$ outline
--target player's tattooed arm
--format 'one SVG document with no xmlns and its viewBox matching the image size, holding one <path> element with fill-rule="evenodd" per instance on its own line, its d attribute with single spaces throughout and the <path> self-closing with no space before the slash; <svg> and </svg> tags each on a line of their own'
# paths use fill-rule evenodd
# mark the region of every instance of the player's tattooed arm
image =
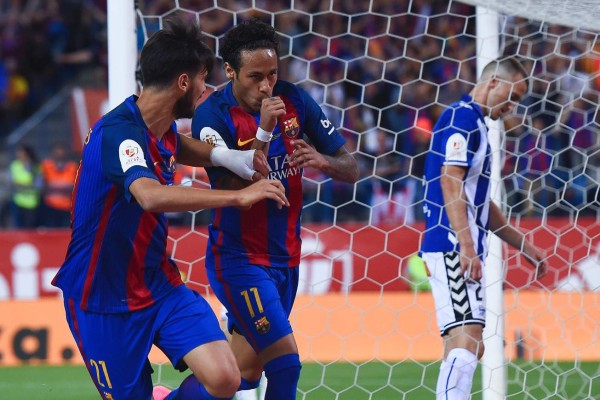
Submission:
<svg viewBox="0 0 600 400">
<path fill-rule="evenodd" d="M 291 157 L 290 166 L 304 168 L 314 168 L 323 172 L 333 179 L 343 181 L 349 183 L 357 182 L 359 175 L 358 165 L 355 158 L 349 153 L 345 147 L 341 147 L 336 153 L 331 156 L 319 153 L 317 150 L 302 139 L 298 139 L 293 141 L 294 150 Z"/>
</svg>

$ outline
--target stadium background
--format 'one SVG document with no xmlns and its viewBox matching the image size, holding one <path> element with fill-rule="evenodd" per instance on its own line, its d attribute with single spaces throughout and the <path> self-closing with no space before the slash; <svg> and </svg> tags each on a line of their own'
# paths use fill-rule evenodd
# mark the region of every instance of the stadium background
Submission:
<svg viewBox="0 0 600 400">
<path fill-rule="evenodd" d="M 332 390 L 325 378 L 302 391 L 305 398 L 328 399 L 321 391 L 343 398 L 369 398 L 348 389 L 362 388 L 360 373 L 362 363 L 377 362 L 382 373 L 365 393 L 375 394 L 382 390 L 410 398 L 411 390 L 397 389 L 392 378 L 399 363 L 415 363 L 422 376 L 411 384 L 434 388 L 421 380 L 433 371 L 441 350 L 429 293 L 414 291 L 422 277 L 410 273 L 423 225 L 421 209 L 422 157 L 428 146 L 431 127 L 442 107 L 470 88 L 476 76 L 475 8 L 456 1 L 294 1 L 270 1 L 140 1 L 138 5 L 138 49 L 169 13 L 178 12 L 191 20 L 199 19 L 212 47 L 236 18 L 259 17 L 273 23 L 282 35 L 281 78 L 300 83 L 326 110 L 329 117 L 343 133 L 361 165 L 361 181 L 355 186 L 337 183 L 305 170 L 304 237 L 301 294 L 293 317 L 304 361 L 315 365 L 323 377 L 338 364 L 348 365 L 352 380 Z M 600 360 L 598 343 L 600 277 L 598 184 L 600 151 L 597 108 L 600 83 L 598 31 L 501 15 L 501 53 L 524 55 L 533 72 L 532 89 L 515 115 L 506 120 L 502 156 L 503 204 L 515 224 L 530 232 L 549 255 L 550 273 L 539 282 L 531 282 L 531 271 L 517 252 L 506 250 L 505 355 L 509 362 L 533 362 L 531 369 L 544 378 L 535 384 L 511 375 L 507 379 L 517 381 L 515 399 L 534 389 L 542 393 L 529 398 L 600 398 L 599 368 L 586 372 L 580 362 Z M 64 0 L 60 1 L 0 1 L 0 308 L 0 389 L 11 365 L 80 363 L 63 320 L 59 294 L 48 284 L 64 256 L 69 230 L 48 225 L 41 205 L 35 228 L 22 229 L 11 215 L 10 165 L 20 144 L 31 145 L 41 159 L 48 158 L 55 142 L 67 143 L 76 162 L 83 135 L 107 107 L 107 10 L 105 1 Z M 172 253 L 190 284 L 211 298 L 202 267 L 207 212 L 172 215 Z M 204 183 L 202 171 L 181 169 L 181 180 L 202 187 Z M 561 388 L 561 379 L 579 382 L 575 396 Z M 217 88 L 226 81 L 219 67 L 208 80 Z M 169 368 L 157 352 L 153 357 L 161 371 Z M 485 397 L 485 383 L 477 394 Z"/>
</svg>

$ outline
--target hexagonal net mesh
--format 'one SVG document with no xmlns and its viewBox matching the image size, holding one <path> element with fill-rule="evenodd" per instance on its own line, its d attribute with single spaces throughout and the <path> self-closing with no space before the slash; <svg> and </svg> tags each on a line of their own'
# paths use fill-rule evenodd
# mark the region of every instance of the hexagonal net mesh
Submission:
<svg viewBox="0 0 600 400">
<path fill-rule="evenodd" d="M 306 89 L 343 134 L 362 171 L 355 186 L 336 182 L 313 170 L 304 170 L 303 239 L 300 288 L 291 319 L 303 364 L 298 399 L 433 399 L 442 346 L 435 318 L 435 309 L 422 263 L 417 254 L 424 229 L 422 174 L 434 123 L 444 108 L 471 90 L 476 79 L 477 38 L 474 7 L 453 0 L 279 0 L 275 1 L 139 0 L 138 39 L 140 44 L 161 26 L 164 19 L 175 12 L 200 23 L 209 44 L 218 55 L 220 39 L 228 28 L 242 20 L 256 16 L 274 25 L 281 37 L 280 77 Z M 600 85 L 600 43 L 597 31 L 532 20 L 524 16 L 499 14 L 500 53 L 504 55 L 520 54 L 531 73 L 529 90 L 517 109 L 501 123 L 504 133 L 500 144 L 502 204 L 511 224 L 520 229 L 548 254 L 549 273 L 539 281 L 518 251 L 504 246 L 495 256 L 504 270 L 503 329 L 488 326 L 486 331 L 502 337 L 506 398 L 600 399 L 600 346 L 596 340 L 600 326 L 600 235 L 598 192 L 600 145 L 597 108 Z M 208 211 L 172 215 L 171 239 L 173 255 L 189 285 L 210 299 L 218 313 L 220 308 L 207 283 L 204 265 Z M 155 353 L 159 381 L 174 387 L 183 377 L 169 377 L 170 367 Z M 200 186 L 207 185 L 203 169 L 180 169 L 185 183 Z M 492 384 L 476 377 L 472 398 L 493 398 Z M 221 67 L 216 69 L 207 81 L 217 90 L 227 82 Z"/>
</svg>

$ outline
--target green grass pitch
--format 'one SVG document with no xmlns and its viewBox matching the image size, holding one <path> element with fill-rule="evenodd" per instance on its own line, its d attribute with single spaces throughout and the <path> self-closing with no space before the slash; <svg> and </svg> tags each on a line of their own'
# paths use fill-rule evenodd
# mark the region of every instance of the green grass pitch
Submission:
<svg viewBox="0 0 600 400">
<path fill-rule="evenodd" d="M 297 399 L 308 400 L 411 400 L 432 399 L 439 363 L 423 363 L 405 362 L 393 364 L 371 362 L 362 364 L 336 363 L 326 364 L 304 363 Z M 507 374 L 509 384 L 507 398 L 511 400 L 558 399 L 600 399 L 600 363 L 583 363 L 564 362 L 547 364 L 529 363 L 510 364 Z M 73 400 L 99 399 L 86 370 L 79 366 L 23 366 L 19 367 L 0 367 L 0 399 Z M 180 374 L 167 365 L 155 369 L 154 380 L 170 386 L 176 386 L 188 374 Z M 481 369 L 478 368 L 473 389 L 473 400 L 481 399 Z"/>
</svg>

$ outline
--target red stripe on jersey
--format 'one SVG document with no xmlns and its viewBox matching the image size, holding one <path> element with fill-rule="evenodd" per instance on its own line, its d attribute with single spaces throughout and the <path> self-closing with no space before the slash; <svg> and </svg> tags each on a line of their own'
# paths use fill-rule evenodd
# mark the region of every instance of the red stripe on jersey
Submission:
<svg viewBox="0 0 600 400">
<path fill-rule="evenodd" d="M 221 267 L 221 255 L 219 250 L 222 245 L 223 239 L 223 233 L 219 228 L 218 233 L 218 237 L 215 243 L 211 248 L 211 250 L 215 260 L 215 268 L 220 271 Z M 220 227 L 219 226 L 221 215 L 221 208 L 217 208 L 215 211 L 215 216 L 212 224 L 216 227 Z"/>
<path fill-rule="evenodd" d="M 141 218 L 133 244 L 133 253 L 127 268 L 126 284 L 127 292 L 127 301 L 130 312 L 141 309 L 152 303 L 151 293 L 145 282 L 145 258 L 153 236 L 154 231 L 158 224 L 156 217 L 151 212 L 144 212 Z"/>
<path fill-rule="evenodd" d="M 117 188 L 114 184 L 109 191 L 106 197 L 102 213 L 101 214 L 93 244 L 89 265 L 88 266 L 82 294 L 81 305 L 81 309 L 85 310 L 87 309 L 88 301 L 96 270 L 100 252 L 105 234 L 110 215 L 110 212 L 114 204 L 117 192 Z"/>
<path fill-rule="evenodd" d="M 270 262 L 268 255 L 268 228 L 267 201 L 263 200 L 253 205 L 250 210 L 240 212 L 240 224 L 242 245 L 246 250 L 249 261 L 252 264 L 264 265 L 269 266 Z"/>
<path fill-rule="evenodd" d="M 288 209 L 288 221 L 286 233 L 286 248 L 290 258 L 288 265 L 290 267 L 295 267 L 299 265 L 301 252 L 300 229 L 300 218 L 303 202 L 302 174 L 297 174 L 288 177 L 287 182 L 288 186 L 287 195 L 290 205 Z M 300 138 L 295 135 L 304 130 L 299 128 L 288 135 L 289 130 L 285 125 L 287 121 L 295 120 L 296 122 L 300 120 L 298 113 L 293 103 L 285 97 L 282 97 L 286 108 L 286 115 L 279 119 L 280 128 L 283 136 L 287 154 L 293 154 L 294 148 L 291 141 Z"/>
<path fill-rule="evenodd" d="M 161 269 L 167 277 L 167 281 L 175 287 L 182 285 L 183 281 L 181 277 L 181 274 L 178 269 L 174 268 L 167 255 L 168 254 L 164 254 L 163 258 L 160 265 Z"/>
<path fill-rule="evenodd" d="M 175 164 L 175 154 L 177 143 L 177 135 L 170 129 L 164 135 L 162 140 L 164 148 L 170 151 L 174 155 L 168 161 L 170 165 L 164 165 L 164 160 L 159 151 L 157 138 L 148 130 L 148 135 L 150 138 L 150 143 L 148 147 L 151 158 L 153 162 L 153 171 L 161 184 L 165 185 L 167 182 L 163 174 L 161 167 L 163 164 L 165 169 L 174 170 Z"/>
<path fill-rule="evenodd" d="M 254 204 L 250 210 L 240 212 L 240 219 L 241 239 L 242 245 L 246 250 L 250 263 L 262 265 L 270 265 L 268 257 L 268 237 L 267 202 L 264 200 Z M 258 127 L 253 116 L 247 113 L 240 106 L 233 106 L 230 110 L 236 136 L 236 147 L 239 149 L 249 149 L 251 146 L 252 138 L 254 138 Z"/>
<path fill-rule="evenodd" d="M 236 148 L 240 150 L 247 150 L 251 148 L 254 137 L 255 138 L 258 127 L 254 117 L 247 113 L 239 106 L 234 106 L 230 108 L 230 113 L 234 127 L 236 144 Z"/>
<path fill-rule="evenodd" d="M 78 321 L 76 314 L 75 305 L 73 300 L 69 298 L 68 303 L 68 311 L 70 314 L 70 318 L 73 323 L 73 327 L 74 331 L 73 334 L 75 338 L 77 346 L 84 361 L 87 370 L 98 391 L 101 395 L 104 400 L 103 392 L 94 378 L 96 373 L 92 371 L 91 366 L 84 350 L 80 331 Z"/>
</svg>

